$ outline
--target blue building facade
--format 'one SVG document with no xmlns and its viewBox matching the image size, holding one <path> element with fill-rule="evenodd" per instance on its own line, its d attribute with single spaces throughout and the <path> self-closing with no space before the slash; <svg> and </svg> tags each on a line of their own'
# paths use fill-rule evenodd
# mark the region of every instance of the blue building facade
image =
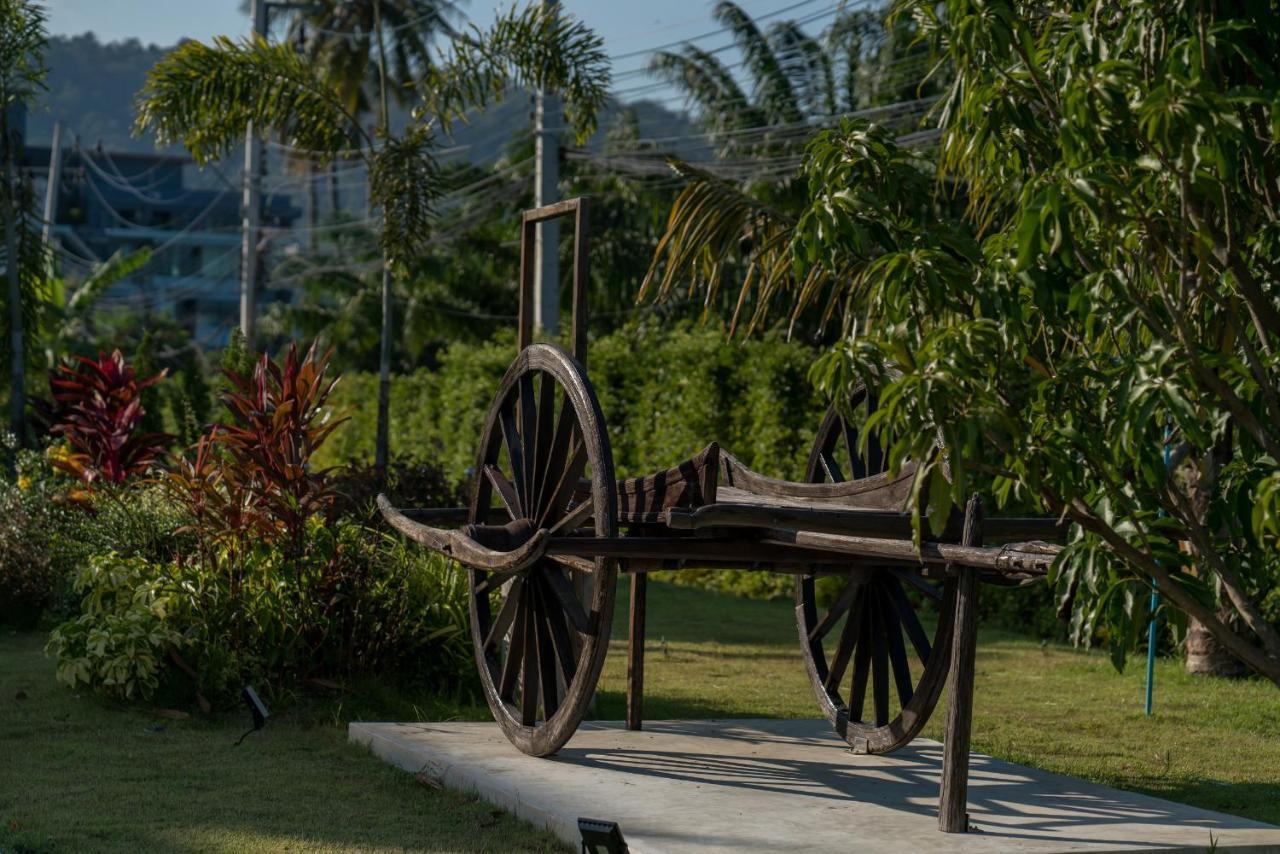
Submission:
<svg viewBox="0 0 1280 854">
<path fill-rule="evenodd" d="M 132 251 L 148 246 L 153 252 L 150 262 L 104 294 L 103 305 L 136 309 L 144 315 L 168 315 L 184 326 L 203 348 L 224 346 L 239 317 L 241 230 L 241 191 L 239 178 L 228 179 L 214 167 L 198 170 L 189 158 L 159 153 L 108 152 L 99 147 L 86 149 L 64 145 L 51 230 L 67 273 L 106 260 L 119 250 Z M 290 227 L 302 213 L 286 195 L 265 198 L 262 219 L 265 251 L 270 249 L 270 235 Z M 47 185 L 51 151 L 50 146 L 31 146 L 23 149 L 23 164 L 42 189 Z M 259 294 L 260 311 L 272 302 L 289 300 L 289 291 L 268 289 Z"/>
</svg>

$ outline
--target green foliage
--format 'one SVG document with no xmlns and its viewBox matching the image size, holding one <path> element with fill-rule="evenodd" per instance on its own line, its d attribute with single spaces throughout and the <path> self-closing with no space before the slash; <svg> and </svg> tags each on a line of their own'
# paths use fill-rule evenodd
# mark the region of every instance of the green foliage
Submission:
<svg viewBox="0 0 1280 854">
<path fill-rule="evenodd" d="M 454 3 L 442 0 L 325 0 L 293 9 L 285 42 L 297 47 L 313 67 L 324 69 L 327 84 L 339 97 L 348 113 L 357 116 L 370 113 L 378 97 L 369 84 L 379 77 L 371 54 L 378 36 L 387 46 L 388 94 L 402 104 L 413 98 L 413 85 L 425 68 L 433 64 L 431 45 L 434 35 L 452 35 L 453 29 L 448 20 L 458 12 Z M 352 38 L 352 32 L 378 35 L 374 37 Z"/>
<path fill-rule="evenodd" d="M 989 491 L 1004 505 L 1034 505 L 1077 522 L 1076 535 L 1057 575 L 1079 639 L 1104 635 L 1119 665 L 1146 619 L 1145 590 L 1153 579 L 1165 600 L 1204 623 L 1222 645 L 1280 684 L 1280 634 L 1259 605 L 1280 578 L 1272 486 L 1280 450 L 1280 274 L 1275 265 L 1278 212 L 1275 86 L 1280 26 L 1263 5 L 1183 6 L 1000 2 L 980 5 L 901 2 L 937 58 L 957 74 L 945 103 L 938 169 L 901 150 L 885 131 L 852 123 L 816 136 L 802 166 L 809 198 L 793 225 L 780 221 L 765 248 L 774 262 L 741 284 L 788 308 L 821 299 L 842 309 L 847 338 L 815 367 L 814 380 L 838 400 L 856 376 L 890 377 L 870 426 L 889 437 L 891 463 L 928 458 L 937 436 L 946 444 L 950 480 L 934 465 L 920 468 L 914 488 L 927 497 L 933 527 L 972 490 Z M 672 220 L 669 233 L 692 235 L 717 213 L 684 208 Z M 1216 618 L 1219 599 L 1240 619 L 1236 628 Z"/>
<path fill-rule="evenodd" d="M 633 476 L 659 470 L 691 455 L 715 439 L 761 473 L 799 478 L 823 409 L 806 376 L 814 351 L 774 334 L 745 343 L 728 339 L 722 330 L 690 328 L 650 328 L 634 325 L 591 341 L 589 375 L 601 401 L 619 476 Z M 512 335 L 503 332 L 484 344 L 455 344 L 441 354 L 439 368 L 398 376 L 392 381 L 391 447 L 406 458 L 436 463 L 453 483 L 465 482 L 476 455 L 475 443 L 499 379 L 516 353 Z M 334 408 L 351 411 L 351 420 L 336 431 L 315 463 L 327 466 L 368 459 L 372 455 L 373 413 L 360 405 L 377 388 L 375 374 L 346 374 L 330 400 Z"/>
<path fill-rule="evenodd" d="M 387 135 L 369 167 L 369 189 L 371 196 L 382 208 L 384 221 L 379 240 L 387 263 L 402 268 L 424 249 L 430 234 L 429 227 L 433 218 L 433 200 L 440 193 L 441 180 L 439 167 L 433 155 L 434 139 L 430 126 L 414 125 L 398 137 Z"/>
<path fill-rule="evenodd" d="M 44 56 L 48 38 L 45 27 L 46 13 L 42 6 L 29 0 L 0 0 L 0 75 L 0 114 L 20 104 L 27 104 L 44 89 L 47 72 Z"/>
<path fill-rule="evenodd" d="M 372 480 L 369 472 L 352 472 L 336 483 L 314 468 L 310 458 L 341 419 L 332 419 L 325 401 L 336 380 L 326 378 L 326 357 L 290 348 L 279 363 L 232 349 L 227 364 L 252 367 L 247 377 L 229 371 L 222 398 L 233 423 L 212 426 L 157 486 L 95 493 L 79 524 L 57 530 L 56 537 L 83 544 L 76 554 L 75 615 L 54 632 L 50 645 L 62 680 L 129 699 L 148 699 L 161 689 L 180 699 L 193 696 L 203 704 L 233 699 L 242 683 L 251 679 L 281 698 L 312 678 L 341 679 L 372 672 L 395 672 L 407 679 L 429 680 L 438 690 L 453 691 L 470 662 L 464 576 L 444 561 L 408 549 L 399 539 L 373 527 L 359 488 Z M 435 471 L 399 466 L 395 475 L 397 489 L 448 492 Z M 6 534 L 0 527 L 0 559 Z"/>
<path fill-rule="evenodd" d="M 183 144 L 199 164 L 216 160 L 242 142 L 248 125 L 274 129 L 291 145 L 314 151 L 321 158 L 346 146 L 351 126 L 360 127 L 318 76 L 315 67 L 289 45 L 272 44 L 259 37 L 237 41 L 217 36 L 210 46 L 192 39 L 173 50 L 152 68 L 138 97 L 135 134 L 153 133 L 158 145 Z"/>
<path fill-rule="evenodd" d="M 419 109 L 420 116 L 437 118 L 446 130 L 470 110 L 504 98 L 512 87 L 558 91 L 563 98 L 566 120 L 573 126 L 578 144 L 584 143 L 596 129 L 598 116 L 608 96 L 610 73 L 602 38 L 580 22 L 556 8 L 540 4 L 529 4 L 520 9 L 514 6 L 500 15 L 486 31 L 473 24 L 468 33 L 454 36 L 451 53 L 443 64 L 427 70 L 420 83 L 424 103 Z"/>
<path fill-rule="evenodd" d="M 178 606 L 179 588 L 153 573 L 151 564 L 141 557 L 124 558 L 114 553 L 92 556 L 75 581 L 75 591 L 83 595 L 82 615 L 54 629 L 46 651 L 58 659 L 57 678 L 72 688 L 83 685 L 120 699 L 133 700 L 149 697 L 158 686 L 167 651 L 181 639 L 170 618 L 170 610 Z"/>
</svg>

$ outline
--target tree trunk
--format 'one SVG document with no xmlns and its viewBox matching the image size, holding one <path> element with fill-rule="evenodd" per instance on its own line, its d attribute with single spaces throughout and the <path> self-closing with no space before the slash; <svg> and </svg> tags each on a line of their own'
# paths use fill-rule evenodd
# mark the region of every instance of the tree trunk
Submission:
<svg viewBox="0 0 1280 854">
<path fill-rule="evenodd" d="M 1249 673 L 1248 668 L 1216 640 L 1203 623 L 1193 617 L 1188 617 L 1187 633 L 1185 647 L 1185 666 L 1188 673 L 1229 678 L 1243 677 Z M 1219 608 L 1217 617 L 1225 623 L 1231 623 L 1232 611 L 1227 605 Z"/>
</svg>

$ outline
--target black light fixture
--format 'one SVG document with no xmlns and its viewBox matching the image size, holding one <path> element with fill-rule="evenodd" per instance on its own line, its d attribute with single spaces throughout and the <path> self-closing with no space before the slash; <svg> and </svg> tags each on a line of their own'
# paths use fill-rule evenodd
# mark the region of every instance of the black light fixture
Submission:
<svg viewBox="0 0 1280 854">
<path fill-rule="evenodd" d="M 253 732 L 263 729 L 269 716 L 269 711 L 265 704 L 258 695 L 252 686 L 246 685 L 242 691 L 242 698 L 248 707 L 252 717 L 253 725 L 251 729 L 245 732 L 235 744 L 237 746 L 242 743 L 247 736 Z"/>
<path fill-rule="evenodd" d="M 615 822 L 585 818 L 578 818 L 578 825 L 581 836 L 583 854 L 629 854 L 629 849 L 622 835 L 619 825 Z"/>
</svg>

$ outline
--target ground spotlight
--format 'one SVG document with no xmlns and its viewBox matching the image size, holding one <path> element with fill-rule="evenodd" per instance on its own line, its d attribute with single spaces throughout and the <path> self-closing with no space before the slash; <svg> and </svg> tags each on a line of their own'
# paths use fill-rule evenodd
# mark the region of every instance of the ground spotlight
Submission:
<svg viewBox="0 0 1280 854">
<path fill-rule="evenodd" d="M 629 849 L 622 835 L 619 825 L 615 822 L 584 818 L 578 818 L 578 825 L 581 836 L 583 854 L 628 854 Z"/>
<path fill-rule="evenodd" d="M 265 704 L 258 695 L 252 686 L 246 685 L 242 691 L 241 695 L 251 714 L 253 724 L 252 728 L 244 733 L 236 743 L 237 747 L 246 737 L 253 732 L 264 728 L 266 721 L 269 716 L 269 711 Z"/>
</svg>

